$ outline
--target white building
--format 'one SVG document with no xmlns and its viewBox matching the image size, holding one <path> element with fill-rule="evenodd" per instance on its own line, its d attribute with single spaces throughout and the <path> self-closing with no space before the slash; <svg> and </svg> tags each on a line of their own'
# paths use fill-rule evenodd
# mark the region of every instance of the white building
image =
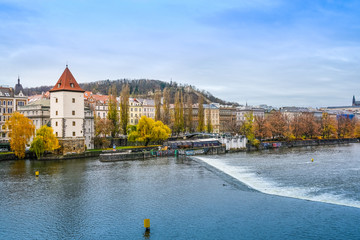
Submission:
<svg viewBox="0 0 360 240">
<path fill-rule="evenodd" d="M 84 129 L 85 125 L 84 96 L 84 90 L 80 87 L 71 73 L 67 66 L 60 78 L 55 85 L 50 91 L 50 121 L 55 134 L 58 138 L 61 147 L 59 152 L 63 154 L 74 152 L 80 153 L 85 151 L 85 136 Z"/>
<path fill-rule="evenodd" d="M 246 114 L 252 113 L 254 118 L 256 117 L 260 117 L 264 118 L 265 116 L 265 109 L 261 108 L 252 107 L 246 106 L 242 107 L 237 107 L 236 110 L 236 121 L 237 125 L 241 125 L 246 119 Z"/>
</svg>

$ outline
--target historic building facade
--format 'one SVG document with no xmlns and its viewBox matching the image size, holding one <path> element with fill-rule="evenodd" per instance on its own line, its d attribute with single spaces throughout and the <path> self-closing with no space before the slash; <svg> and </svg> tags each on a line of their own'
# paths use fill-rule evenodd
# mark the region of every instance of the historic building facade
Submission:
<svg viewBox="0 0 360 240">
<path fill-rule="evenodd" d="M 75 152 L 76 153 L 80 153 L 85 151 L 86 144 L 85 143 L 85 135 L 84 131 L 85 127 L 84 94 L 85 91 L 80 87 L 67 66 L 60 78 L 55 85 L 50 91 L 50 121 L 55 134 L 58 138 L 60 146 L 59 153 L 64 154 Z"/>
<path fill-rule="evenodd" d="M 9 130 L 5 128 L 5 121 L 9 119 L 12 113 L 19 110 L 18 109 L 19 107 L 27 105 L 28 100 L 23 91 L 22 85 L 20 84 L 20 80 L 18 77 L 18 84 L 16 84 L 15 89 L 15 91 L 13 88 L 9 87 L 4 87 L 0 86 L 0 142 L 8 142 L 9 140 Z"/>
</svg>

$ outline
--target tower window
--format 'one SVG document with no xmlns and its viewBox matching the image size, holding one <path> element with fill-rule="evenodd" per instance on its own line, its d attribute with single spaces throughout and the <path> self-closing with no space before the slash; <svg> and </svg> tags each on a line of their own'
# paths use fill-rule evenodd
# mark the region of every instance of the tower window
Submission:
<svg viewBox="0 0 360 240">
<path fill-rule="evenodd" d="M 58 88 L 60 88 L 61 84 L 62 83 L 58 83 Z"/>
<path fill-rule="evenodd" d="M 73 120 L 72 125 L 75 126 L 75 121 L 74 122 Z"/>
<path fill-rule="evenodd" d="M 70 85 L 73 89 L 74 88 L 74 84 L 72 83 L 70 83 Z"/>
<path fill-rule="evenodd" d="M 58 115 L 58 111 L 56 111 L 56 115 Z"/>
<path fill-rule="evenodd" d="M 55 125 L 58 126 L 58 122 L 55 122 Z"/>
<path fill-rule="evenodd" d="M 58 137 L 58 132 L 56 132 L 56 137 Z"/>
<path fill-rule="evenodd" d="M 72 98 L 72 103 L 75 103 L 75 98 Z"/>
<path fill-rule="evenodd" d="M 75 136 L 75 132 L 73 132 L 73 136 Z"/>
<path fill-rule="evenodd" d="M 58 103 L 58 98 L 56 98 L 56 103 Z"/>
<path fill-rule="evenodd" d="M 75 111 L 72 111 L 72 115 L 75 115 Z"/>
</svg>

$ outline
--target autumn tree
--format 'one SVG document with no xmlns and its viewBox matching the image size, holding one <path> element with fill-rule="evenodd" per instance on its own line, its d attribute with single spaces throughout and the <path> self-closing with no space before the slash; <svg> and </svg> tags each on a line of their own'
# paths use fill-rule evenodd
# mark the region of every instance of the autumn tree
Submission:
<svg viewBox="0 0 360 240">
<path fill-rule="evenodd" d="M 302 137 L 303 134 L 304 136 L 305 130 L 305 123 L 303 115 L 300 112 L 299 114 L 295 114 L 291 120 L 290 121 L 290 125 L 291 131 L 295 139 L 298 139 Z"/>
<path fill-rule="evenodd" d="M 287 120 L 286 116 L 279 111 L 276 111 L 270 115 L 268 120 L 269 120 L 270 127 L 271 131 L 271 135 L 273 139 L 276 138 L 283 138 L 285 137 L 287 132 L 288 132 L 288 127 Z"/>
<path fill-rule="evenodd" d="M 356 138 L 360 138 L 360 121 L 356 121 L 355 123 L 354 134 L 355 139 Z"/>
<path fill-rule="evenodd" d="M 159 89 L 158 88 L 155 92 L 154 100 L 155 104 L 155 120 L 157 121 L 161 120 L 161 90 Z"/>
<path fill-rule="evenodd" d="M 60 146 L 57 138 L 54 133 L 52 128 L 45 125 L 44 125 L 36 131 L 36 136 L 32 142 L 31 145 L 30 151 L 36 152 L 35 153 L 38 159 L 42 157 L 45 151 L 47 151 L 51 152 L 59 148 Z"/>
<path fill-rule="evenodd" d="M 103 119 L 99 117 L 95 116 L 95 137 L 106 137 L 110 135 L 113 128 L 113 122 L 110 120 L 106 118 Z"/>
<path fill-rule="evenodd" d="M 240 134 L 244 135 L 252 144 L 255 139 L 255 137 L 253 125 L 254 120 L 253 113 L 251 112 L 249 112 L 245 114 L 245 120 L 243 121 L 242 122 L 240 126 Z"/>
<path fill-rule="evenodd" d="M 184 125 L 183 106 L 183 99 L 181 91 L 177 91 L 175 95 L 175 100 L 174 119 L 174 125 L 173 129 L 176 134 L 180 134 L 179 133 L 184 131 Z"/>
<path fill-rule="evenodd" d="M 211 121 L 211 106 L 209 105 L 207 117 L 207 120 L 206 129 L 208 133 L 212 133 L 213 131 L 213 127 Z"/>
<path fill-rule="evenodd" d="M 265 139 L 271 137 L 271 131 L 269 123 L 267 119 L 263 116 L 254 116 L 254 120 L 253 124 L 255 137 L 259 139 L 260 140 Z"/>
<path fill-rule="evenodd" d="M 204 98 L 201 94 L 201 97 L 199 97 L 198 115 L 198 122 L 197 131 L 202 132 L 205 130 L 204 115 L 204 110 L 203 106 L 204 100 Z"/>
<path fill-rule="evenodd" d="M 165 125 L 160 121 L 154 121 L 154 120 L 143 115 L 136 126 L 136 127 L 131 128 L 128 136 L 128 140 L 131 141 L 137 141 L 144 142 L 145 147 L 146 146 L 148 145 L 150 141 L 162 141 L 168 139 L 171 134 L 171 132 L 170 128 L 166 125 Z"/>
<path fill-rule="evenodd" d="M 18 158 L 23 159 L 25 156 L 25 149 L 26 145 L 32 136 L 34 135 L 35 127 L 30 119 L 29 119 L 22 114 L 16 112 L 11 115 L 11 117 L 5 122 L 5 126 L 9 129 L 10 143 L 11 148 L 14 153 Z"/>
<path fill-rule="evenodd" d="M 129 122 L 129 101 L 130 91 L 129 86 L 130 85 L 127 84 L 123 85 L 120 95 L 120 125 L 122 132 L 122 134 L 126 135 L 127 133 L 127 126 Z"/>
<path fill-rule="evenodd" d="M 316 119 L 313 113 L 302 113 L 302 117 L 304 124 L 305 128 L 304 129 L 304 136 L 311 139 L 314 137 L 319 135 L 321 126 L 320 125 Z"/>
<path fill-rule="evenodd" d="M 103 148 L 107 148 L 110 144 L 110 142 L 106 137 L 110 135 L 113 128 L 113 122 L 106 118 L 102 118 L 95 116 L 95 131 L 94 144 L 98 147 Z"/>
<path fill-rule="evenodd" d="M 169 125 L 170 123 L 171 116 L 170 115 L 170 89 L 167 87 L 165 87 L 163 91 L 163 115 L 162 120 L 165 125 Z"/>
<path fill-rule="evenodd" d="M 321 122 L 321 128 L 320 132 L 322 135 L 322 136 L 324 139 L 329 138 L 336 135 L 337 131 L 337 124 L 335 120 L 330 117 L 328 113 L 324 112 L 322 115 Z"/>
<path fill-rule="evenodd" d="M 189 94 L 187 94 L 186 97 L 187 98 L 186 103 L 186 111 L 185 115 L 186 123 L 186 131 L 191 132 L 195 131 L 194 130 L 193 117 L 192 98 L 193 97 Z"/>
<path fill-rule="evenodd" d="M 117 92 L 116 86 L 114 84 L 109 91 L 108 111 L 107 117 L 112 123 L 111 135 L 113 138 L 116 137 L 119 132 L 119 127 L 120 123 L 117 106 L 118 106 L 116 98 Z"/>
<path fill-rule="evenodd" d="M 349 118 L 351 117 L 348 116 L 340 115 L 337 120 L 338 120 L 337 132 L 338 138 L 349 138 L 353 137 L 355 126 L 355 121 Z"/>
</svg>

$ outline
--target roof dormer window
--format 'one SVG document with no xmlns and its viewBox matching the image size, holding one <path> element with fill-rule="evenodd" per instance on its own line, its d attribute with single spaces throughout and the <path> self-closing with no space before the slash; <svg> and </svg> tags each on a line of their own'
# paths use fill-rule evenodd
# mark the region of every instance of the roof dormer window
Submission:
<svg viewBox="0 0 360 240">
<path fill-rule="evenodd" d="M 61 84 L 62 83 L 58 83 L 58 88 L 60 88 Z"/>
<path fill-rule="evenodd" d="M 70 85 L 73 89 L 74 88 L 74 84 L 72 83 L 70 83 Z"/>
</svg>

